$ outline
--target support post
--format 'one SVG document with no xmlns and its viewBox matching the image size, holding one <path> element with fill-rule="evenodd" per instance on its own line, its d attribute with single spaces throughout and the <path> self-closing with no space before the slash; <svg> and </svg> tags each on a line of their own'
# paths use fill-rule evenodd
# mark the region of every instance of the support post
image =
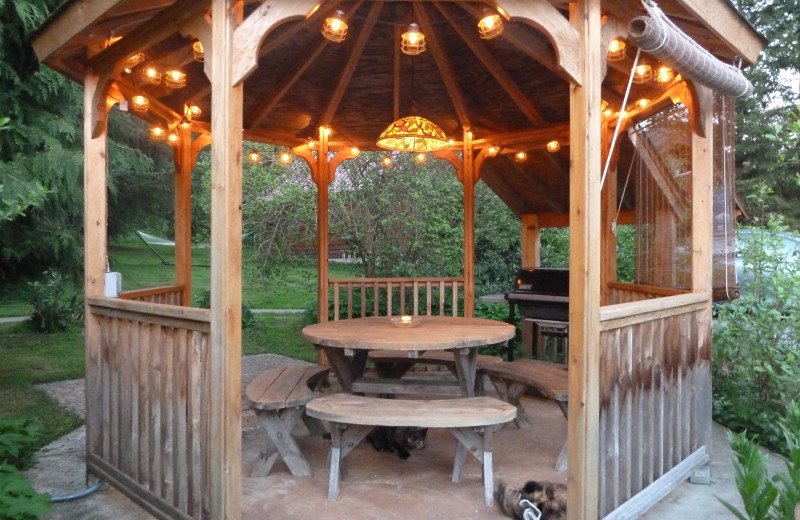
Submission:
<svg viewBox="0 0 800 520">
<path fill-rule="evenodd" d="M 464 317 L 474 317 L 475 291 L 475 268 L 474 264 L 475 230 L 475 184 L 477 180 L 471 131 L 465 128 L 463 140 L 462 178 L 464 189 L 464 224 Z"/>
<path fill-rule="evenodd" d="M 208 449 L 209 455 L 207 473 L 209 481 L 209 518 L 237 520 L 241 517 L 241 304 L 242 156 L 243 86 L 234 86 L 233 71 L 234 30 L 242 22 L 243 4 L 240 0 L 212 0 L 212 39 L 214 51 L 212 58 L 212 117 L 211 126 L 214 143 L 212 148 L 211 225 L 211 289 L 209 375 Z"/>
<path fill-rule="evenodd" d="M 96 108 L 93 104 L 96 90 L 103 87 L 99 82 L 99 78 L 89 73 L 84 81 L 84 281 L 85 302 L 92 298 L 103 297 L 107 249 L 107 128 L 93 138 Z M 86 384 L 86 461 L 92 460 L 92 456 L 102 451 L 102 424 L 101 337 L 100 318 L 90 313 L 89 304 L 85 303 L 85 362 Z"/>
<path fill-rule="evenodd" d="M 580 38 L 580 86 L 574 83 L 570 87 L 570 150 L 571 158 L 570 181 L 570 300 L 569 321 L 570 327 L 569 376 L 570 413 L 568 419 L 568 520 L 597 519 L 599 511 L 599 358 L 600 227 L 601 125 L 601 85 L 602 81 L 601 10 L 600 0 L 578 0 L 570 5 L 570 19 Z"/>
<path fill-rule="evenodd" d="M 523 214 L 521 217 L 521 267 L 539 267 L 541 263 L 541 230 L 539 226 L 539 219 L 537 214 Z"/>
<path fill-rule="evenodd" d="M 180 143 L 175 152 L 176 165 L 174 182 L 175 262 L 175 283 L 184 287 L 180 304 L 186 307 L 191 306 L 191 187 L 191 175 L 194 156 L 192 150 L 191 129 L 179 127 Z"/>
<path fill-rule="evenodd" d="M 329 244 L 328 219 L 328 187 L 334 173 L 330 171 L 328 155 L 328 139 L 330 131 L 327 127 L 319 127 L 319 144 L 317 158 L 316 178 L 317 192 L 317 234 L 318 256 L 318 321 L 322 323 L 328 321 L 328 284 L 329 272 L 328 268 Z M 318 350 L 318 365 L 327 366 L 326 356 L 322 350 Z"/>
</svg>

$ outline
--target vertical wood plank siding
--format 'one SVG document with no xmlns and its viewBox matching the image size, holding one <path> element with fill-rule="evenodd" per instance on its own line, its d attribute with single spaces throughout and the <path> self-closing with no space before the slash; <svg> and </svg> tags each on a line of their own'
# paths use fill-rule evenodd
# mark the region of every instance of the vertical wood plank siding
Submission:
<svg viewBox="0 0 800 520">
<path fill-rule="evenodd" d="M 389 316 L 405 314 L 420 315 L 449 315 L 456 316 L 463 315 L 463 300 L 464 278 L 433 277 L 431 278 L 377 278 L 329 279 L 329 318 L 335 320 L 371 316 Z"/>
<path fill-rule="evenodd" d="M 181 306 L 184 289 L 184 285 L 172 285 L 162 287 L 125 291 L 120 294 L 121 299 L 131 300 L 152 303 Z"/>
<path fill-rule="evenodd" d="M 688 292 L 684 290 L 635 284 L 630 284 L 615 282 L 608 283 L 608 304 L 616 304 L 639 301 L 683 294 Z"/>
<path fill-rule="evenodd" d="M 91 422 L 97 435 L 88 441 L 87 458 L 91 470 L 121 489 L 150 513 L 159 518 L 207 519 L 209 510 L 204 498 L 209 496 L 206 466 L 208 424 L 208 377 L 209 311 L 126 299 L 96 298 L 88 301 L 92 316 L 100 321 L 101 340 L 99 361 L 86 373 L 97 374 L 97 379 L 86 386 L 97 394 L 91 397 L 101 404 L 87 410 L 87 423 Z M 180 294 L 174 291 L 159 294 Z"/>
<path fill-rule="evenodd" d="M 644 299 L 635 305 L 623 304 L 601 307 L 600 422 L 600 518 L 605 517 L 652 484 L 657 487 L 658 479 L 703 447 L 706 438 L 704 422 L 711 421 L 705 402 L 711 386 L 707 384 L 710 372 L 711 341 L 706 329 L 710 323 L 708 295 L 690 294 L 654 299 L 643 293 Z"/>
</svg>

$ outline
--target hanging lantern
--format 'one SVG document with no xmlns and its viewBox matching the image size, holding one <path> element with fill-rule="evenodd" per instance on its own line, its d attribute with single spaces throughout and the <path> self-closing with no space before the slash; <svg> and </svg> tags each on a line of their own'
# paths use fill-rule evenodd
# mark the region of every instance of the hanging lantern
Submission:
<svg viewBox="0 0 800 520">
<path fill-rule="evenodd" d="M 650 99 L 643 98 L 636 101 L 636 106 L 641 109 L 645 108 L 650 103 Z"/>
<path fill-rule="evenodd" d="M 633 82 L 637 84 L 644 84 L 652 79 L 652 69 L 650 65 L 646 64 L 641 64 L 634 69 Z"/>
<path fill-rule="evenodd" d="M 155 141 L 159 141 L 164 140 L 166 136 L 166 132 L 164 128 L 160 126 L 151 127 L 149 134 L 151 139 Z"/>
<path fill-rule="evenodd" d="M 190 129 L 191 127 L 191 122 L 190 120 L 186 118 L 182 118 L 179 124 L 180 128 L 185 129 Z"/>
<path fill-rule="evenodd" d="M 262 159 L 262 157 L 258 150 L 254 149 L 253 148 L 248 155 L 248 163 L 252 165 L 257 165 L 261 163 Z"/>
<path fill-rule="evenodd" d="M 186 74 L 179 70 L 170 70 L 166 72 L 165 85 L 171 88 L 180 88 L 186 86 Z"/>
<path fill-rule="evenodd" d="M 360 151 L 359 148 L 355 147 L 352 147 L 350 151 L 353 158 L 357 157 L 360 155 Z"/>
<path fill-rule="evenodd" d="M 314 140 L 310 138 L 309 137 L 307 144 L 307 148 L 308 146 L 309 150 L 313 150 L 316 149 L 316 144 Z"/>
<path fill-rule="evenodd" d="M 499 153 L 499 148 L 496 146 L 493 145 L 488 148 L 488 152 L 490 156 L 494 157 L 495 156 Z"/>
<path fill-rule="evenodd" d="M 623 41 L 616 39 L 612 39 L 609 44 L 608 51 L 608 61 L 619 61 L 623 60 L 626 56 L 626 45 Z"/>
<path fill-rule="evenodd" d="M 499 14 L 495 13 L 489 13 L 478 22 L 478 30 L 479 34 L 482 39 L 491 39 L 501 35 L 503 31 L 503 23 Z"/>
<path fill-rule="evenodd" d="M 136 111 L 140 112 L 144 112 L 148 111 L 149 107 L 149 99 L 141 95 L 135 95 L 131 99 L 132 108 Z"/>
<path fill-rule="evenodd" d="M 322 35 L 327 39 L 334 42 L 342 42 L 346 37 L 348 29 L 348 25 L 344 22 L 342 18 L 344 14 L 342 10 L 337 10 L 335 13 L 326 19 L 322 29 Z"/>
<path fill-rule="evenodd" d="M 560 145 L 559 141 L 555 140 L 552 140 L 546 144 L 546 148 L 550 153 L 554 153 L 560 150 Z"/>
<path fill-rule="evenodd" d="M 417 116 L 409 116 L 397 120 L 390 124 L 381 134 L 376 144 L 380 147 L 386 149 L 400 151 L 420 152 L 440 150 L 448 146 L 448 141 L 444 132 L 439 126 L 424 118 Z"/>
<path fill-rule="evenodd" d="M 408 55 L 418 55 L 425 51 L 426 47 L 425 36 L 419 30 L 419 26 L 415 23 L 411 23 L 407 31 L 401 35 L 401 48 L 402 52 Z"/>
<path fill-rule="evenodd" d="M 179 145 L 181 141 L 180 137 L 177 131 L 173 130 L 168 133 L 166 138 L 167 144 L 174 147 Z"/>
<path fill-rule="evenodd" d="M 141 79 L 145 82 L 151 84 L 157 85 L 161 83 L 162 74 L 153 66 L 151 65 L 146 67 L 142 70 Z"/>
<path fill-rule="evenodd" d="M 518 162 L 524 162 L 527 160 L 527 156 L 526 152 L 522 151 L 520 151 L 515 154 L 515 161 Z"/>
<path fill-rule="evenodd" d="M 427 162 L 427 154 L 423 152 L 420 152 L 415 155 L 415 159 L 413 160 L 419 164 L 423 164 Z"/>
<path fill-rule="evenodd" d="M 381 161 L 382 166 L 387 168 L 392 166 L 393 163 L 390 155 L 386 154 L 387 155 L 382 156 Z"/>
<path fill-rule="evenodd" d="M 200 40 L 196 40 L 192 45 L 193 55 L 194 59 L 199 62 L 204 62 L 204 49 L 202 44 Z"/>
</svg>

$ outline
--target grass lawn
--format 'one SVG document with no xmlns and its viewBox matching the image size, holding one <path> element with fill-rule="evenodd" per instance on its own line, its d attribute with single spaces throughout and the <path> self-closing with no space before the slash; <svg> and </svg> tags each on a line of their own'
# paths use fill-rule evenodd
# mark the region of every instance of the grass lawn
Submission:
<svg viewBox="0 0 800 520">
<path fill-rule="evenodd" d="M 29 419 L 42 430 L 38 446 L 42 446 L 81 425 L 83 419 L 61 407 L 35 386 L 41 383 L 84 377 L 84 335 L 80 324 L 76 324 L 68 331 L 50 334 L 35 332 L 28 322 L 0 325 L 0 417 L 7 419 Z M 243 260 L 243 302 L 253 309 L 299 309 L 314 308 L 316 300 L 316 264 L 312 261 L 301 267 L 284 270 L 278 277 L 266 278 L 259 275 L 256 259 L 246 249 Z M 314 362 L 316 358 L 315 349 L 301 338 L 298 331 L 312 320 L 306 312 L 285 314 L 256 314 L 254 324 L 243 330 L 243 355 L 273 353 Z M 124 290 L 173 284 L 174 266 L 165 264 L 142 243 L 130 241 L 112 245 L 109 249 L 112 269 L 122 273 Z M 209 288 L 209 267 L 210 249 L 197 247 L 193 252 L 193 299 Z M 0 316 L 29 316 L 32 311 L 21 289 L 0 299 Z M 348 268 L 337 264 L 331 266 L 331 277 L 354 276 Z M 174 258 L 172 247 L 154 246 L 164 259 L 171 263 Z"/>
</svg>

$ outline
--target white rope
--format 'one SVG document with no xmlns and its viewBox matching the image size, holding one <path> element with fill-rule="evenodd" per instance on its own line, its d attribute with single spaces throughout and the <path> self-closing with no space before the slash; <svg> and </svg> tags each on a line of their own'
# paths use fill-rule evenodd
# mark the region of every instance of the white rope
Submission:
<svg viewBox="0 0 800 520">
<path fill-rule="evenodd" d="M 612 222 L 612 233 L 617 237 L 617 226 L 618 220 L 621 210 L 629 181 L 631 177 L 632 172 L 634 163 L 638 153 L 638 147 L 634 145 L 634 154 L 630 161 L 629 170 L 627 174 L 626 179 L 621 196 L 620 195 L 618 208 L 614 218 Z M 633 131 L 634 133 L 637 131 L 632 128 L 629 132 Z"/>
<path fill-rule="evenodd" d="M 524 499 L 519 502 L 519 505 L 525 508 L 523 512 L 523 520 L 540 520 L 542 513 L 536 506 L 527 499 Z"/>
<path fill-rule="evenodd" d="M 632 85 L 635 72 L 638 62 L 641 50 L 642 49 L 637 49 L 627 86 L 623 99 L 622 105 L 613 136 L 600 184 L 601 191 L 610 167 L 611 160 L 620 129 L 621 125 L 621 121 L 625 114 L 625 110 Z"/>
</svg>

